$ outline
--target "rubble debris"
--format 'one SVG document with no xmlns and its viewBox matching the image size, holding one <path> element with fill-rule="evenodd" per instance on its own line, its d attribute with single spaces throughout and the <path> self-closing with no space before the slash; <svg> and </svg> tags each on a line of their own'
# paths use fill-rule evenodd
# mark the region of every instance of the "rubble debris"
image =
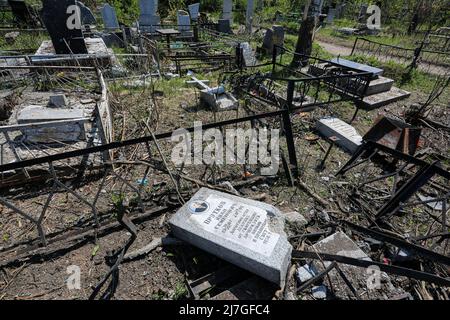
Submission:
<svg viewBox="0 0 450 320">
<path fill-rule="evenodd" d="M 321 285 L 322 286 L 317 286 L 313 287 L 311 291 L 314 298 L 319 299 L 326 299 L 327 297 L 327 289 L 325 286 Z"/>
<path fill-rule="evenodd" d="M 206 85 L 206 81 L 197 79 L 196 77 L 191 77 L 193 81 L 189 81 L 186 83 L 198 85 L 197 87 L 201 88 L 200 99 L 203 102 L 213 110 L 217 111 L 235 110 L 238 106 L 238 100 L 230 93 L 225 90 L 224 86 L 220 86 L 212 88 Z"/>
<path fill-rule="evenodd" d="M 186 204 L 182 207 L 170 221 L 170 225 L 175 236 L 204 250 L 260 276 L 282 287 L 284 286 L 285 278 L 290 262 L 290 255 L 292 248 L 288 242 L 284 230 L 282 215 L 277 209 L 264 203 L 253 201 L 203 188 Z"/>
<path fill-rule="evenodd" d="M 317 270 L 314 265 L 314 263 L 309 263 L 311 264 L 305 264 L 305 265 L 298 268 L 297 271 L 297 278 L 301 284 L 302 283 L 305 282 L 313 278 L 318 275 L 319 272 Z"/>
<path fill-rule="evenodd" d="M 363 260 L 372 261 L 347 235 L 342 232 L 338 232 L 316 243 L 313 247 L 315 252 L 334 254 Z M 356 290 L 358 295 L 363 295 L 367 287 L 367 275 L 364 269 L 346 265 L 338 264 L 338 266 L 343 273 L 347 277 L 351 284 Z M 342 278 L 337 270 L 330 270 L 328 273 L 333 288 L 333 292 L 336 297 L 344 299 L 347 299 L 354 295 L 349 288 L 346 283 L 342 283 Z M 322 288 L 316 290 L 316 297 L 322 299 L 326 298 L 326 287 L 322 286 Z M 322 267 L 321 263 L 316 264 L 319 272 L 324 269 L 331 266 L 331 262 L 324 261 Z"/>
</svg>

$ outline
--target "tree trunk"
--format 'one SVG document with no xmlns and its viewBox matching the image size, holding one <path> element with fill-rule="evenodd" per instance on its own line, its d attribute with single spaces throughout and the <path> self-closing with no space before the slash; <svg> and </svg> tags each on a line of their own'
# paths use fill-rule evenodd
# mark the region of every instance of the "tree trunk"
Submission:
<svg viewBox="0 0 450 320">
<path fill-rule="evenodd" d="M 302 22 L 299 31 L 295 52 L 298 55 L 294 55 L 291 65 L 292 68 L 297 68 L 304 65 L 308 62 L 308 58 L 299 55 L 305 55 L 310 56 L 312 51 L 313 39 L 313 35 L 316 22 L 316 18 L 313 16 L 307 16 Z"/>
</svg>

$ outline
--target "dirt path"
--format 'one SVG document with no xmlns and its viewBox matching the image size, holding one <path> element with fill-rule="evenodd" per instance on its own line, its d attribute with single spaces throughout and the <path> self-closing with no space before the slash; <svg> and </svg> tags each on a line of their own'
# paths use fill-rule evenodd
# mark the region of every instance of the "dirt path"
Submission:
<svg viewBox="0 0 450 320">
<path fill-rule="evenodd" d="M 319 40 L 315 40 L 322 48 L 334 56 L 350 56 L 352 51 L 352 47 L 347 46 L 334 43 L 326 42 Z M 449 74 L 450 70 L 447 68 L 442 66 L 426 64 L 419 64 L 418 69 L 425 72 L 436 75 Z M 405 63 L 400 59 L 393 56 L 387 56 L 382 56 L 384 61 L 389 61 L 387 60 L 393 61 L 397 63 Z"/>
</svg>

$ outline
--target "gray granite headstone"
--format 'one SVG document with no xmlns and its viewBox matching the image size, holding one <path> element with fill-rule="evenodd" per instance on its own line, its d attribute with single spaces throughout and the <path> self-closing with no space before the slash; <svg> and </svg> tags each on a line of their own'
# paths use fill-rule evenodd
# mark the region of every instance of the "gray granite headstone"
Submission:
<svg viewBox="0 0 450 320">
<path fill-rule="evenodd" d="M 193 20 L 197 20 L 199 16 L 200 8 L 200 3 L 196 3 L 188 6 L 189 11 L 191 19 Z"/>
<path fill-rule="evenodd" d="M 274 33 L 272 29 L 267 29 L 263 40 L 263 48 L 266 49 L 267 52 L 270 53 L 272 52 L 274 43 L 273 40 Z"/>
<path fill-rule="evenodd" d="M 107 3 L 100 9 L 104 23 L 106 29 L 118 29 L 119 25 L 115 10 L 114 8 Z"/>
<path fill-rule="evenodd" d="M 360 9 L 358 16 L 358 22 L 363 23 L 367 22 L 366 21 L 366 18 L 368 5 L 366 4 L 361 4 Z"/>
<path fill-rule="evenodd" d="M 327 21 L 328 23 L 332 23 L 334 21 L 336 14 L 336 9 L 334 8 L 330 8 L 327 15 Z"/>
<path fill-rule="evenodd" d="M 281 46 L 283 46 L 284 45 L 285 31 L 283 26 L 278 25 L 274 25 L 272 28 L 274 33 L 273 36 L 273 41 L 274 45 Z"/>
<path fill-rule="evenodd" d="M 202 188 L 169 220 L 174 236 L 197 247 L 283 287 L 286 279 L 286 275 L 291 259 L 292 246 L 288 242 L 284 229 L 284 221 L 282 213 L 271 205 L 211 190 L 206 188 Z"/>
<path fill-rule="evenodd" d="M 140 0 L 139 2 L 140 12 L 141 14 L 150 15 L 156 15 L 158 10 L 158 0 Z"/>
<path fill-rule="evenodd" d="M 81 19 L 82 24 L 85 25 L 95 25 L 96 23 L 96 19 L 91 10 L 83 3 L 79 1 L 76 1 L 76 3 L 80 9 Z"/>
<path fill-rule="evenodd" d="M 160 17 L 157 12 L 158 12 L 158 0 L 139 0 L 140 11 L 139 22 L 140 29 L 144 32 L 154 32 L 160 24 Z"/>
</svg>

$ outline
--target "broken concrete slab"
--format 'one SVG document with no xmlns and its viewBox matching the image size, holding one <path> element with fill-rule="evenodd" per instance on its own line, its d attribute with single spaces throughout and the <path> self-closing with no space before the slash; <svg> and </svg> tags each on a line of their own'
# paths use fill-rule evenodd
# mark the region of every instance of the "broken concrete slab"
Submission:
<svg viewBox="0 0 450 320">
<path fill-rule="evenodd" d="M 231 94 L 227 92 L 223 91 L 219 91 L 220 86 L 216 88 L 212 88 L 212 90 L 201 90 L 200 95 L 200 99 L 213 110 L 218 112 L 222 111 L 233 110 L 237 109 L 238 105 L 238 100 Z"/>
<path fill-rule="evenodd" d="M 46 40 L 42 42 L 39 48 L 31 59 L 33 65 L 45 65 L 49 64 L 54 65 L 78 65 L 77 62 L 81 65 L 110 66 L 112 58 L 113 52 L 109 50 L 102 38 L 85 38 L 84 42 L 87 48 L 88 56 L 77 56 L 77 61 L 69 55 L 57 56 L 51 40 Z"/>
<path fill-rule="evenodd" d="M 278 285 L 283 288 L 286 278 L 286 274 L 290 264 L 292 248 L 287 239 L 284 229 L 284 220 L 281 212 L 271 205 L 211 190 L 203 187 L 174 216 L 170 221 L 170 225 L 175 236 L 187 242 Z"/>
<path fill-rule="evenodd" d="M 305 265 L 298 268 L 297 271 L 297 278 L 301 284 L 302 283 L 305 282 L 311 279 L 317 275 L 318 273 L 317 269 L 315 267 L 313 262 L 309 263 L 311 264 L 305 264 Z"/>
<path fill-rule="evenodd" d="M 327 138 L 334 137 L 332 136 L 339 138 L 335 143 L 341 147 L 347 150 L 353 154 L 363 142 L 362 136 L 357 132 L 355 128 L 338 118 L 332 117 L 327 117 L 319 120 L 316 125 L 316 129 L 320 132 L 319 133 Z"/>
</svg>

